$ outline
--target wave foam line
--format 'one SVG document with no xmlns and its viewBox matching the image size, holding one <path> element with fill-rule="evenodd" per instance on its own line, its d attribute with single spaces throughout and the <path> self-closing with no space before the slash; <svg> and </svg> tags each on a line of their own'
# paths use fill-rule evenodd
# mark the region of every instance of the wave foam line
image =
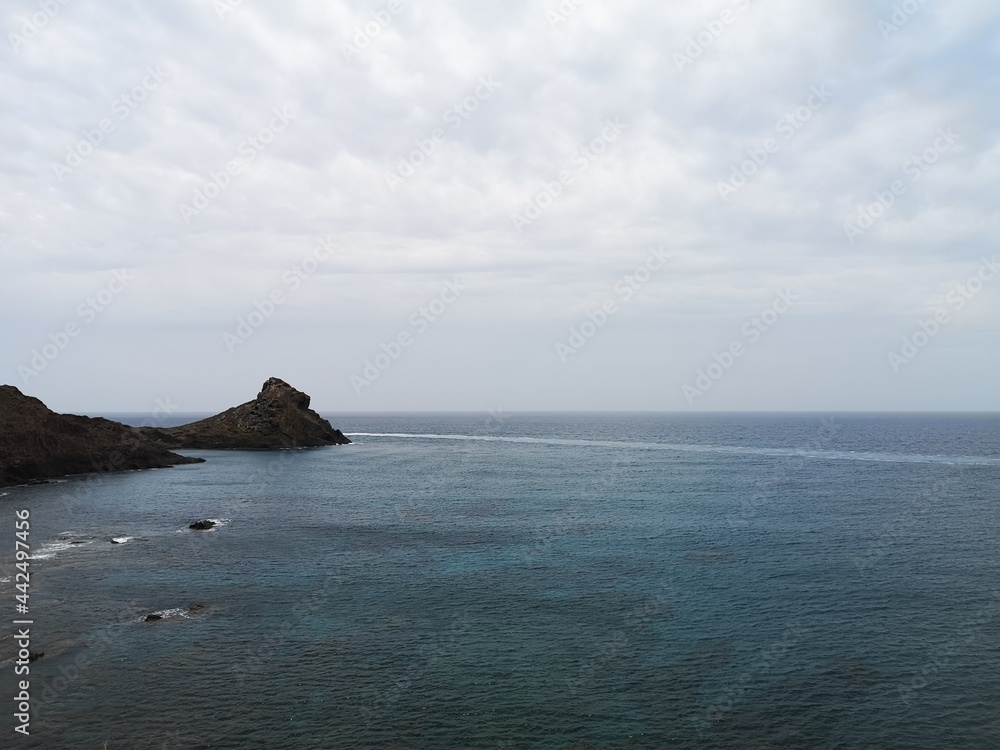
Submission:
<svg viewBox="0 0 1000 750">
<path fill-rule="evenodd" d="M 943 456 L 911 454 L 872 453 L 815 449 L 767 448 L 687 444 L 665 444 L 659 443 L 546 438 L 457 435 L 433 434 L 345 432 L 350 437 L 376 437 L 410 439 L 499 442 L 504 442 L 582 447 L 602 447 L 734 455 L 753 455 L 774 457 L 817 458 L 835 460 L 866 461 L 897 463 L 923 463 L 970 466 L 991 466 L 1000 467 L 1000 459 L 972 456 Z"/>
</svg>

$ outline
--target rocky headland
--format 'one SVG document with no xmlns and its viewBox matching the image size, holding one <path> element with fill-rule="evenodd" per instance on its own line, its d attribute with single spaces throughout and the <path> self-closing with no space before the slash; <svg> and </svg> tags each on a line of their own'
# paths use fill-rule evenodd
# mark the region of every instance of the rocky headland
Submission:
<svg viewBox="0 0 1000 750">
<path fill-rule="evenodd" d="M 203 462 L 204 459 L 187 457 L 176 454 L 160 443 L 142 434 L 140 430 L 107 419 L 54 413 L 38 399 L 25 395 L 14 386 L 2 385 L 0 389 L 0 487 L 47 480 L 63 476 L 98 472 L 102 473 L 168 467 L 176 465 Z"/>
<path fill-rule="evenodd" d="M 209 418 L 182 426 L 167 428 L 142 428 L 143 434 L 172 449 L 253 450 L 273 450 L 350 444 L 350 440 L 310 408 L 311 398 L 279 378 L 269 378 L 255 399 Z"/>
<path fill-rule="evenodd" d="M 114 472 L 200 463 L 205 459 L 179 455 L 172 451 L 188 449 L 237 450 L 275 450 L 349 444 L 350 440 L 310 408 L 310 397 L 278 378 L 270 378 L 255 399 L 204 420 L 171 428 L 132 427 L 102 418 L 55 414 L 38 399 L 23 394 L 14 386 L 0 386 L 0 487 L 40 481 L 75 474 Z"/>
</svg>

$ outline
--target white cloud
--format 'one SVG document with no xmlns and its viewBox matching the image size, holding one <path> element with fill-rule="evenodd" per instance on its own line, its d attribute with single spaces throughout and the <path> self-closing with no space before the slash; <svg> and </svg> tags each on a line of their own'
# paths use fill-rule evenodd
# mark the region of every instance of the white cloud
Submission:
<svg viewBox="0 0 1000 750">
<path fill-rule="evenodd" d="M 190 408 L 212 409 L 245 394 L 229 393 L 234 376 L 250 385 L 272 374 L 312 384 L 317 404 L 338 408 L 686 408 L 679 390 L 693 369 L 781 287 L 803 293 L 787 327 L 698 405 L 703 408 L 1000 408 L 994 388 L 977 383 L 943 399 L 945 370 L 928 354 L 899 376 L 884 367 L 884 350 L 909 331 L 927 300 L 997 249 L 997 8 L 984 0 L 927 3 L 886 40 L 878 23 L 893 14 L 893 3 L 802 4 L 779 0 L 671 4 L 582 2 L 554 28 L 546 14 L 560 3 L 405 2 L 356 55 L 342 52 L 388 3 L 241 3 L 221 18 L 208 0 L 147 7 L 107 0 L 70 0 L 38 35 L 1 56 L 0 216 L 2 379 L 75 408 L 143 409 L 167 388 L 182 389 Z M 567 328 L 653 246 L 664 246 L 674 259 L 579 357 L 562 366 L 551 350 Z M 349 372 L 406 324 L 407 314 L 456 274 L 471 285 L 444 321 L 360 399 L 349 389 Z M 135 269 L 139 280 L 44 373 L 24 384 L 17 368 L 115 268 Z M 222 334 L 327 233 L 343 247 L 235 356 L 222 346 Z M 974 310 L 934 341 L 957 371 L 1000 364 L 981 342 L 996 335 L 996 288 L 984 291 Z M 897 179 L 908 191 L 853 245 L 842 226 Z M 717 185 L 769 137 L 781 146 L 729 200 L 721 200 Z M 931 145 L 939 128 L 954 128 L 961 140 L 915 182 L 903 171 L 907 159 Z M 509 219 L 566 169 L 573 182 L 519 235 Z M 236 158 L 243 169 L 187 224 L 177 208 Z M 106 117 L 115 127 L 62 181 L 52 169 Z M 239 150 L 284 105 L 295 105 L 296 119 L 250 158 Z M 824 85 L 833 96 L 786 139 L 776 123 Z M 385 176 L 440 128 L 445 139 L 393 190 Z M 583 168 L 573 154 L 598 137 L 610 117 L 629 128 Z M 472 94 L 484 75 L 501 85 L 455 128 L 445 114 Z M 159 64 L 168 73 L 121 119 L 114 104 Z M 17 0 L 0 24 L 16 34 L 38 5 Z M 674 57 L 707 29 L 712 41 L 681 71 Z M 632 370 L 626 391 L 605 384 L 625 359 Z M 819 350 L 838 351 L 836 369 Z"/>
</svg>

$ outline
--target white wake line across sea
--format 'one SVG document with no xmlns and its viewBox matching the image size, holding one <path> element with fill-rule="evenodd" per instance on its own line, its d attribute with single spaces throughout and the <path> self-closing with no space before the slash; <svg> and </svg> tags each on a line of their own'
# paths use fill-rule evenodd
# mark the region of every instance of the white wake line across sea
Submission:
<svg viewBox="0 0 1000 750">
<path fill-rule="evenodd" d="M 663 444 L 659 443 L 546 438 L 395 433 L 376 433 L 354 432 L 345 434 L 350 437 L 372 437 L 438 440 L 504 442 L 583 447 L 630 448 L 640 450 L 654 450 L 676 452 L 804 458 L 895 463 L 919 463 L 970 466 L 987 466 L 1000 468 L 1000 459 L 971 456 L 947 456 L 856 452 L 815 449 L 761 448 L 688 444 Z"/>
</svg>

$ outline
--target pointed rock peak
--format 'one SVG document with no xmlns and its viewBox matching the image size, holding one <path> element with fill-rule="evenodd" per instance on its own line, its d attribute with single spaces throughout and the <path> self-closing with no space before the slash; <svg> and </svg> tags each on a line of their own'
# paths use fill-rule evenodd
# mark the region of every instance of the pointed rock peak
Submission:
<svg viewBox="0 0 1000 750">
<path fill-rule="evenodd" d="M 290 388 L 292 387 L 286 382 L 276 377 L 270 377 L 263 385 L 261 391 L 262 394 L 270 389 L 279 387 Z"/>
<path fill-rule="evenodd" d="M 281 379 L 273 377 L 266 381 L 257 397 L 256 402 L 266 402 L 287 401 L 287 403 L 303 409 L 308 409 L 311 402 L 311 397 L 305 393 L 296 389 Z"/>
</svg>

